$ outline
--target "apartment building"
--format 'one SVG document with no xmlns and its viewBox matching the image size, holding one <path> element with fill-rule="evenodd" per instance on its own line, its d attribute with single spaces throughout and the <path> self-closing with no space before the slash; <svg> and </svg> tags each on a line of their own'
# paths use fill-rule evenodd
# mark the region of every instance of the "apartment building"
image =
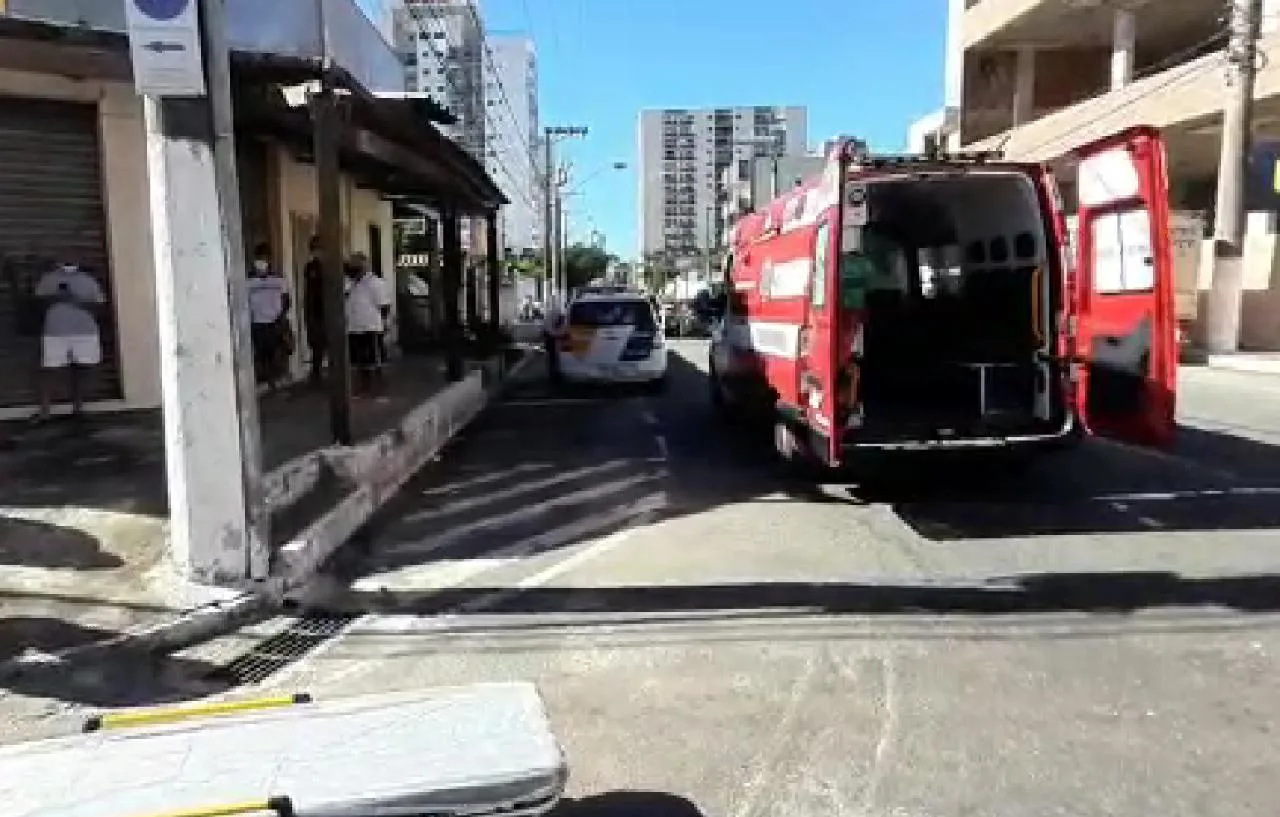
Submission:
<svg viewBox="0 0 1280 817">
<path fill-rule="evenodd" d="M 826 160 L 825 151 L 804 155 L 795 155 L 752 157 L 745 168 L 739 164 L 730 165 L 723 168 L 720 180 L 722 196 L 721 201 L 722 223 L 727 226 L 742 215 L 753 210 L 784 192 L 822 173 Z M 824 145 L 829 151 L 831 142 Z"/>
<path fill-rule="evenodd" d="M 1229 4 L 1214 0 L 949 0 L 945 108 L 914 124 L 908 138 L 917 148 L 929 141 L 976 150 L 999 148 L 1011 159 L 1060 162 L 1083 144 L 1135 124 L 1160 127 L 1168 148 L 1171 205 L 1175 211 L 1202 216 L 1206 239 L 1212 229 L 1227 61 L 1225 16 Z M 1250 214 L 1239 311 L 1239 343 L 1242 348 L 1280 349 L 1280 274 L 1276 260 L 1280 253 L 1272 214 Z M 1261 58 L 1255 93 L 1254 132 L 1256 139 L 1280 138 L 1280 0 L 1263 0 Z M 1203 318 L 1212 272 L 1211 247 L 1205 242 L 1196 273 L 1197 318 Z M 1062 174 L 1065 198 L 1074 200 L 1070 172 Z M 1192 330 L 1203 331 L 1202 320 Z"/>
<path fill-rule="evenodd" d="M 641 112 L 639 124 L 640 256 L 658 253 L 689 260 L 716 248 L 726 223 L 720 200 L 729 193 L 722 189 L 721 179 L 727 168 L 736 168 L 740 178 L 748 178 L 753 157 L 804 154 L 807 146 L 807 110 L 802 107 L 755 106 L 718 108 L 649 110 Z"/>
<path fill-rule="evenodd" d="M 540 181 L 543 175 L 539 149 L 540 120 L 538 108 L 538 78 L 536 53 L 532 39 L 526 36 L 489 36 L 486 52 L 485 105 L 490 115 L 485 161 L 487 172 L 500 184 L 511 203 L 501 212 L 500 239 L 504 248 L 517 253 L 542 247 L 543 187 Z"/>
<path fill-rule="evenodd" d="M 403 0 L 403 5 L 393 10 L 396 46 L 400 50 L 405 66 L 405 83 L 408 91 L 429 93 L 457 118 L 457 124 L 440 127 L 443 132 L 479 160 L 485 157 L 487 120 L 484 93 L 485 33 L 475 0 Z"/>
</svg>

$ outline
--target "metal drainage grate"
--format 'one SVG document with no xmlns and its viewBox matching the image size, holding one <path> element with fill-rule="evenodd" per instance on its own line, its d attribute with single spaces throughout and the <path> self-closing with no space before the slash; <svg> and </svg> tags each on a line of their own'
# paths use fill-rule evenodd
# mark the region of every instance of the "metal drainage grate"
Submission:
<svg viewBox="0 0 1280 817">
<path fill-rule="evenodd" d="M 213 670 L 210 677 L 224 683 L 239 685 L 259 683 L 299 660 L 326 642 L 341 634 L 358 616 L 351 614 L 307 614 L 299 617 L 284 631 L 265 640 L 248 652 Z"/>
</svg>

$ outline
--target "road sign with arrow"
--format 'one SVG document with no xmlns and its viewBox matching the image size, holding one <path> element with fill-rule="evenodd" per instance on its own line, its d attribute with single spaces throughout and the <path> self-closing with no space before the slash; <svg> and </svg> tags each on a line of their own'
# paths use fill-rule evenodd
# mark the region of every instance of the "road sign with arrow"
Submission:
<svg viewBox="0 0 1280 817">
<path fill-rule="evenodd" d="M 127 25 L 130 42 L 135 84 L 138 93 L 151 96 L 202 96 L 207 93 L 202 62 L 199 25 L 199 0 L 125 0 Z"/>
</svg>

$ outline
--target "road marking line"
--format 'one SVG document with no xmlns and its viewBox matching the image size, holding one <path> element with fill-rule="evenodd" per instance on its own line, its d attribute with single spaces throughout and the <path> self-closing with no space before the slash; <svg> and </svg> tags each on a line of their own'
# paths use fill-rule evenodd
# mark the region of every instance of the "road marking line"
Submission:
<svg viewBox="0 0 1280 817">
<path fill-rule="evenodd" d="M 647 407 L 641 410 L 641 417 L 644 423 L 651 426 L 655 426 L 658 425 L 658 419 L 655 413 Z"/>
<path fill-rule="evenodd" d="M 669 457 L 669 453 L 667 443 L 665 437 L 662 435 L 656 435 L 655 439 L 659 452 L 659 459 L 663 461 L 667 460 Z"/>
<path fill-rule="evenodd" d="M 342 632 L 325 641 L 298 660 L 269 677 L 244 688 L 275 687 L 300 676 L 352 633 L 376 633 L 446 629 L 467 614 L 479 612 L 523 591 L 534 588 L 619 546 L 636 531 L 633 526 L 606 535 L 509 588 L 485 595 L 438 615 L 425 618 L 417 614 L 367 613 L 350 622 Z M 469 560 L 477 565 L 475 570 L 457 570 L 449 580 L 429 589 L 437 592 L 453 589 L 486 572 L 522 560 L 543 545 L 587 535 L 593 527 L 629 522 L 667 507 L 665 492 L 652 494 L 636 502 L 616 508 L 605 514 L 560 526 L 501 549 L 485 560 Z M 315 684 L 330 684 L 335 679 L 347 678 L 362 669 L 372 669 L 377 659 L 352 659 L 348 666 L 338 666 L 328 675 L 315 678 Z M 417 622 L 428 626 L 419 628 Z"/>
<path fill-rule="evenodd" d="M 350 585 L 356 592 L 376 592 L 382 590 L 393 592 L 400 590 L 409 591 L 434 590 L 452 588 L 481 573 L 500 568 L 518 562 L 519 558 L 476 558 L 466 559 L 437 560 L 426 564 L 413 565 L 360 577 Z"/>
</svg>

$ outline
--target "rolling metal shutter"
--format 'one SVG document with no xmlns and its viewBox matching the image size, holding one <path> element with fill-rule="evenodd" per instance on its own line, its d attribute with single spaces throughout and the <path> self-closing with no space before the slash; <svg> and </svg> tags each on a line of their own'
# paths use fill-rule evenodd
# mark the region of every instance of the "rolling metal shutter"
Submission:
<svg viewBox="0 0 1280 817">
<path fill-rule="evenodd" d="M 107 253 L 97 111 L 95 105 L 0 97 L 0 407 L 33 405 L 36 401 L 35 378 L 39 364 L 40 334 L 43 316 L 31 294 L 40 275 L 61 261 L 76 262 L 98 279 L 109 302 L 99 315 L 104 362 L 84 385 L 87 401 L 121 398 L 112 279 Z M 54 397 L 61 396 L 63 386 L 57 385 Z"/>
</svg>

